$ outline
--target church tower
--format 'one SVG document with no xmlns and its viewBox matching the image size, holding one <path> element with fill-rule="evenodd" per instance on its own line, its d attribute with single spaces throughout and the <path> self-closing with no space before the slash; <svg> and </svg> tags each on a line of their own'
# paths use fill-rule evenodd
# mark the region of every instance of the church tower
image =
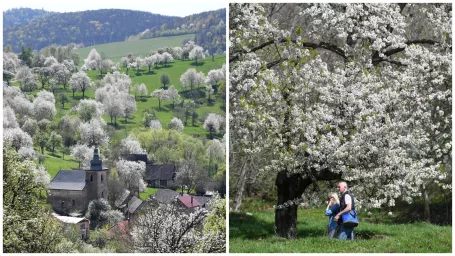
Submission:
<svg viewBox="0 0 455 256">
<path fill-rule="evenodd" d="M 86 174 L 87 194 L 87 203 L 93 200 L 103 198 L 107 200 L 108 196 L 108 169 L 102 165 L 102 160 L 100 159 L 98 147 L 95 147 L 94 152 L 93 159 L 92 159 L 89 167 L 85 169 Z"/>
</svg>

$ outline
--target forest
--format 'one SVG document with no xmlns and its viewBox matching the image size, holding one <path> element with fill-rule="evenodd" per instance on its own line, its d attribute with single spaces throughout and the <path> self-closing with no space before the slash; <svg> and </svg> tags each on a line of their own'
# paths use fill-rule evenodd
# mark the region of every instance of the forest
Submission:
<svg viewBox="0 0 455 256">
<path fill-rule="evenodd" d="M 22 46 L 30 47 L 35 50 L 39 50 L 51 44 L 56 44 L 61 46 L 73 43 L 86 47 L 99 44 L 122 41 L 132 36 L 147 30 L 160 32 L 154 36 L 178 35 L 183 33 L 176 33 L 164 32 L 183 29 L 191 25 L 196 27 L 196 31 L 202 29 L 203 23 L 199 20 L 208 20 L 207 29 L 213 25 L 218 25 L 220 20 L 225 19 L 225 9 L 215 11 L 203 12 L 199 18 L 199 14 L 195 14 L 184 18 L 155 14 L 149 12 L 129 10 L 113 9 L 90 10 L 77 12 L 59 13 L 40 12 L 32 9 L 17 8 L 4 12 L 4 22 L 11 17 L 16 17 L 7 22 L 8 26 L 4 26 L 3 31 L 3 47 L 9 44 L 15 52 L 18 52 Z M 184 33 L 194 33 L 195 31 L 191 30 Z"/>
</svg>

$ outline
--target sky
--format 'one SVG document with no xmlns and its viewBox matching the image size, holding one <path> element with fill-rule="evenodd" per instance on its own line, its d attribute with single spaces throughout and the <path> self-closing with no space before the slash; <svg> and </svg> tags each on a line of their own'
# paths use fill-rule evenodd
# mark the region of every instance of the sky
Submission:
<svg viewBox="0 0 455 256">
<path fill-rule="evenodd" d="M 1 5 L 3 11 L 14 8 L 26 7 L 36 9 L 43 9 L 47 11 L 64 12 L 71 12 L 88 10 L 107 9 L 126 9 L 153 12 L 151 13 L 173 16 L 178 16 L 182 17 L 206 11 L 214 10 L 222 8 L 227 8 L 227 2 L 222 0 L 203 1 L 165 0 L 156 1 L 152 0 L 121 1 L 91 0 L 78 0 L 74 1 L 56 0 L 3 0 Z"/>
</svg>

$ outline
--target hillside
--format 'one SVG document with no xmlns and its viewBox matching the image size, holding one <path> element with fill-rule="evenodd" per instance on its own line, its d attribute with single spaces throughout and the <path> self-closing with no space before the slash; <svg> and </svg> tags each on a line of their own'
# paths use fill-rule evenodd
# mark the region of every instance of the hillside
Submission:
<svg viewBox="0 0 455 256">
<path fill-rule="evenodd" d="M 151 110 L 155 111 L 156 119 L 160 121 L 164 129 L 166 129 L 172 118 L 177 117 L 184 121 L 184 109 L 181 104 L 177 104 L 173 108 L 171 100 L 166 100 L 162 102 L 160 110 L 157 98 L 147 96 L 142 99 L 138 96 L 136 102 L 137 106 L 137 110 L 132 117 L 125 122 L 124 118 L 119 118 L 118 124 L 114 126 L 110 123 L 110 119 L 107 115 L 103 115 L 104 120 L 112 130 L 110 144 L 118 145 L 121 140 L 127 137 L 130 132 L 137 133 L 149 130 L 148 128 L 143 128 L 143 116 L 145 112 Z M 163 74 L 169 75 L 171 83 L 170 84 L 175 86 L 185 101 L 189 100 L 186 92 L 180 83 L 180 76 L 190 68 L 196 68 L 197 71 L 201 71 L 206 75 L 210 70 L 220 68 L 226 60 L 226 56 L 216 56 L 213 61 L 209 58 L 201 60 L 199 65 L 195 67 L 194 62 L 187 60 L 183 61 L 179 60 L 175 60 L 166 67 L 153 68 L 150 74 L 145 66 L 138 71 L 134 70 L 130 70 L 128 74 L 131 78 L 133 84 L 145 83 L 149 95 L 153 91 L 162 87 L 159 77 Z M 212 95 L 213 102 L 209 104 L 204 89 L 200 88 L 201 96 L 196 99 L 197 103 L 196 109 L 197 117 L 193 126 L 191 118 L 188 121 L 188 125 L 184 127 L 183 133 L 198 138 L 203 141 L 210 140 L 209 132 L 204 129 L 204 119 L 208 113 L 216 113 L 221 115 L 225 115 L 225 107 L 219 93 Z M 52 154 L 49 151 L 45 153 L 46 159 L 44 165 L 53 178 L 60 169 L 70 169 L 77 168 L 78 163 L 73 157 L 69 156 L 62 157 L 62 153 Z M 57 113 L 53 121 L 55 126 L 64 114 L 75 115 L 71 112 L 71 108 L 77 105 L 82 98 L 82 92 L 76 92 L 73 98 L 71 90 L 64 90 L 60 85 L 55 92 L 56 100 L 62 92 L 67 95 L 69 102 L 65 104 L 65 109 L 57 99 L 56 104 Z M 93 70 L 86 72 L 93 82 L 101 80 L 98 71 Z M 86 98 L 95 99 L 94 88 L 90 88 L 85 93 Z M 215 138 L 221 139 L 225 131 L 221 131 L 215 134 Z M 98 45 L 93 47 L 99 51 L 102 49 Z M 124 47 L 125 50 L 131 51 L 133 49 Z M 126 69 L 122 68 L 120 72 L 124 73 Z M 81 55 L 81 59 L 87 56 Z M 38 90 L 34 92 L 36 96 Z"/>
<path fill-rule="evenodd" d="M 27 8 L 14 8 L 3 12 L 3 26 L 4 28 L 9 27 L 15 25 L 25 24 L 31 21 L 32 20 L 40 18 L 47 15 L 53 14 L 53 12 L 49 12 L 44 10 Z"/>
<path fill-rule="evenodd" d="M 157 29 L 148 29 L 136 35 L 129 36 L 128 41 L 136 40 L 140 40 L 157 37 L 179 35 L 191 33 L 195 33 L 194 42 L 201 46 L 211 54 L 219 54 L 226 50 L 226 25 L 224 21 L 226 20 L 226 9 L 220 9 L 215 11 L 205 12 L 184 17 L 178 28 L 172 29 L 159 30 Z"/>
<path fill-rule="evenodd" d="M 91 49 L 95 47 L 99 53 L 103 53 L 110 58 L 115 61 L 119 61 L 119 58 L 126 56 L 130 52 L 136 56 L 140 55 L 144 56 L 150 54 L 151 51 L 155 51 L 160 48 L 168 46 L 181 46 L 183 41 L 187 39 L 194 39 L 194 34 L 185 35 L 166 37 L 154 38 L 142 40 L 132 41 L 126 41 L 103 44 L 78 49 L 77 51 L 82 60 L 86 58 Z"/>
<path fill-rule="evenodd" d="M 185 27 L 194 26 L 199 30 L 211 24 L 200 20 L 210 21 L 215 24 L 214 18 L 217 17 L 217 21 L 225 18 L 225 9 L 213 11 L 213 15 L 209 16 L 211 12 L 204 12 L 199 19 L 198 14 L 192 15 L 187 18 L 168 16 L 141 11 L 114 9 L 101 9 L 76 12 L 62 13 L 50 13 L 39 18 L 31 19 L 26 23 L 9 26 L 5 26 L 3 30 L 3 47 L 9 44 L 15 52 L 18 52 L 21 46 L 24 45 L 35 50 L 39 50 L 51 44 L 64 45 L 71 43 L 79 44 L 86 47 L 101 44 L 123 41 L 127 38 L 147 30 L 152 31 L 163 31 L 180 30 Z M 196 31 L 182 31 L 172 34 L 168 33 L 162 35 L 178 35 L 190 33 L 194 33 Z M 163 36 L 160 34 L 156 34 L 152 37 Z M 208 14 L 210 19 L 204 19 Z M 14 12 L 22 11 L 20 8 Z M 224 13 L 224 16 L 218 13 Z"/>
</svg>

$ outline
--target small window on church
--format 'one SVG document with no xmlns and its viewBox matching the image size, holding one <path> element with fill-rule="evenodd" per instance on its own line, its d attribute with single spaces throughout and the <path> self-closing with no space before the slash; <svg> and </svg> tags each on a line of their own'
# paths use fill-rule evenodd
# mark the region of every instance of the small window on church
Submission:
<svg viewBox="0 0 455 256">
<path fill-rule="evenodd" d="M 104 198 L 104 191 L 102 191 L 101 199 L 102 198 Z"/>
<path fill-rule="evenodd" d="M 103 182 L 103 175 L 101 173 L 101 182 Z"/>
<path fill-rule="evenodd" d="M 72 199 L 72 206 L 75 206 L 75 199 Z"/>
<path fill-rule="evenodd" d="M 90 180 L 92 183 L 93 179 L 93 175 L 90 175 Z"/>
</svg>

